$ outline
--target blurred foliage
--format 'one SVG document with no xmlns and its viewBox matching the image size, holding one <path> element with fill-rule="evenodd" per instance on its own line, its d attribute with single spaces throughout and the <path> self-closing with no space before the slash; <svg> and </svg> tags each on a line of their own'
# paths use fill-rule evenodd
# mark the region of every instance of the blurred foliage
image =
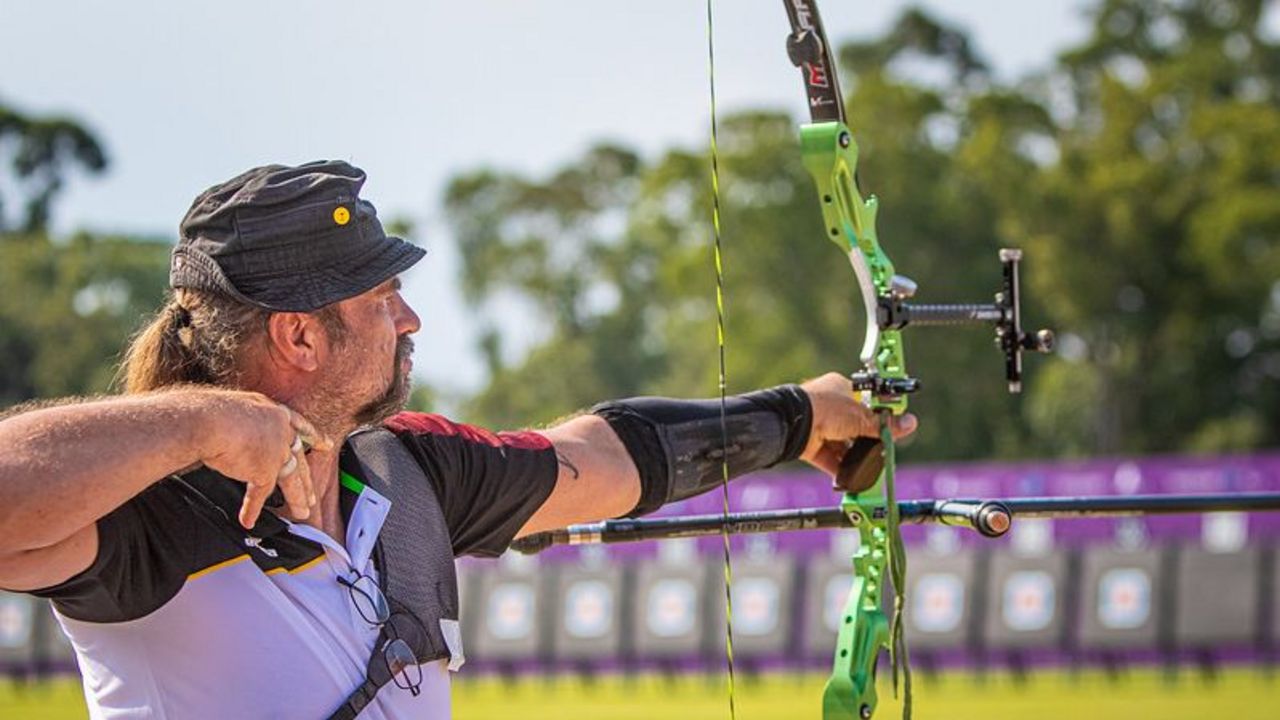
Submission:
<svg viewBox="0 0 1280 720">
<path fill-rule="evenodd" d="M 122 340 L 132 334 L 143 316 L 157 306 L 166 284 L 168 245 L 148 240 L 81 233 L 65 239 L 53 240 L 45 230 L 55 202 L 73 169 L 97 174 L 107 168 L 106 156 L 98 140 L 78 122 L 60 117 L 34 118 L 0 104 L 0 161 L 6 170 L 0 187 L 11 195 L 0 195 L 0 408 L 28 399 L 97 393 L 109 390 Z"/>
<path fill-rule="evenodd" d="M 107 168 L 107 157 L 100 142 L 79 122 L 63 117 L 33 117 L 0 103 L 0 164 L 7 165 L 9 183 L 3 187 L 17 195 L 20 202 L 16 209 L 10 209 L 10 198 L 0 191 L 0 233 L 11 231 L 30 233 L 44 231 L 49 220 L 54 200 L 64 186 L 67 174 L 75 168 L 96 175 Z"/>
<path fill-rule="evenodd" d="M 166 243 L 79 234 L 64 242 L 55 242 L 43 235 L 0 235 L 0 369 L 0 408 L 28 399 L 107 392 L 124 342 L 140 325 L 143 317 L 157 308 L 166 286 L 169 247 Z"/>
<path fill-rule="evenodd" d="M 417 412 L 429 412 L 438 411 L 438 399 L 436 390 L 432 387 L 419 384 L 415 383 L 405 404 L 406 409 Z"/>
<path fill-rule="evenodd" d="M 913 9 L 882 38 L 846 46 L 841 53 L 849 114 L 862 150 L 861 185 L 881 197 L 880 236 L 896 266 L 920 284 L 919 302 L 986 301 L 999 283 L 998 247 L 1025 246 L 1024 282 L 1029 325 L 1056 328 L 1062 349 L 1051 359 L 1030 358 L 1026 396 L 1005 396 L 1000 358 L 977 330 L 908 330 L 908 362 L 926 389 L 912 401 L 923 421 L 913 459 L 1238 450 L 1280 442 L 1280 60 L 1280 48 L 1260 35 L 1261 0 L 1105 0 L 1091 9 L 1092 35 L 1040 75 L 1000 84 L 966 34 Z M 649 161 L 623 146 L 598 146 L 543 179 L 489 169 L 454 178 L 445 206 L 463 257 L 465 293 L 480 308 L 515 299 L 529 308 L 542 334 L 527 355 L 509 362 L 494 330 L 482 342 L 493 382 L 468 404 L 468 419 L 500 426 L 546 422 L 606 398 L 646 393 L 713 396 L 717 378 L 708 152 L 675 150 Z M 812 183 L 800 165 L 794 118 L 754 111 L 723 120 L 719 144 L 727 290 L 729 378 L 732 392 L 807 377 L 829 369 L 852 370 L 864 330 L 854 276 L 822 234 Z"/>
</svg>

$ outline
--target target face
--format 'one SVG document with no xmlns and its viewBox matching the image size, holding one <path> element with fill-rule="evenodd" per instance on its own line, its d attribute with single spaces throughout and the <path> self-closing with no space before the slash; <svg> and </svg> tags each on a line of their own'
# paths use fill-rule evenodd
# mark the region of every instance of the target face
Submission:
<svg viewBox="0 0 1280 720">
<path fill-rule="evenodd" d="M 929 573 L 921 576 L 913 589 L 911 621 L 917 630 L 926 633 L 947 633 L 956 630 L 962 621 L 965 605 L 965 595 L 964 584 L 957 576 L 947 573 Z"/>
<path fill-rule="evenodd" d="M 845 604 L 853 582 L 853 576 L 850 572 L 832 576 L 825 584 L 823 595 L 824 600 L 822 617 L 825 627 L 832 632 L 838 632 L 842 624 L 842 617 Z"/>
<path fill-rule="evenodd" d="M 521 583 L 508 583 L 495 586 L 490 596 L 488 607 L 488 629 L 495 638 L 502 640 L 515 640 L 529 637 L 534 631 L 535 604 L 533 590 L 530 585 Z"/>
<path fill-rule="evenodd" d="M 697 619 L 697 592 L 690 581 L 682 579 L 664 579 L 654 583 L 648 593 L 645 616 L 647 628 L 656 636 L 667 638 L 685 636 L 694 629 Z"/>
<path fill-rule="evenodd" d="M 781 592 L 776 582 L 769 578 L 745 578 L 737 583 L 733 591 L 734 632 L 747 636 L 763 636 L 773 632 L 779 627 L 780 617 Z"/>
<path fill-rule="evenodd" d="M 1149 621 L 1152 612 L 1151 595 L 1151 580 L 1146 572 L 1135 568 L 1114 568 L 1103 574 L 1099 581 L 1097 613 L 1101 626 L 1111 629 L 1133 629 L 1143 626 Z"/>
<path fill-rule="evenodd" d="M 609 632 L 613 615 L 614 597 L 610 587 L 604 582 L 597 580 L 583 580 L 571 584 L 566 593 L 564 605 L 564 617 L 566 633 L 575 638 L 586 639 L 601 638 Z"/>
<path fill-rule="evenodd" d="M 1052 577 L 1047 572 L 1035 570 L 1011 573 L 1005 581 L 1002 597 L 1002 618 L 1006 626 L 1013 630 L 1026 632 L 1042 630 L 1048 627 L 1053 620 L 1055 611 L 1056 595 Z"/>
<path fill-rule="evenodd" d="M 19 649 L 28 646 L 32 640 L 33 620 L 33 603 L 21 596 L 0 596 L 0 648 L 11 649 Z"/>
</svg>

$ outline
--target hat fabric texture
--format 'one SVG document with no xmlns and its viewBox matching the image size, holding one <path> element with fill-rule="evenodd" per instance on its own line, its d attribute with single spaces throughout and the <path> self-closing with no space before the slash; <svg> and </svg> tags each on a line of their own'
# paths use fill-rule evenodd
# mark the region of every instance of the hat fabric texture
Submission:
<svg viewBox="0 0 1280 720">
<path fill-rule="evenodd" d="M 318 161 L 297 166 L 271 165 L 255 168 L 199 194 L 180 224 L 180 238 L 171 255 L 170 286 L 216 292 L 268 310 L 283 312 L 309 312 L 365 292 L 408 269 L 425 255 L 425 250 L 384 232 L 373 205 L 358 196 L 367 174 L 343 161 Z"/>
</svg>

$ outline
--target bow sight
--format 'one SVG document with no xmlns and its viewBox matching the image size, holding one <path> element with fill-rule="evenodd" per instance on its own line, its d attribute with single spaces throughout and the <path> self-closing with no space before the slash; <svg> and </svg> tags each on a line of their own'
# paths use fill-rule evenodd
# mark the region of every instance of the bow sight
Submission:
<svg viewBox="0 0 1280 720">
<path fill-rule="evenodd" d="M 900 275 L 893 276 L 888 293 L 878 299 L 876 310 L 877 325 L 881 330 L 905 328 L 909 325 L 931 326 L 991 323 L 995 325 L 996 345 L 1004 352 L 1009 393 L 1020 393 L 1023 351 L 1049 353 L 1055 344 L 1052 330 L 1042 329 L 1033 334 L 1023 332 L 1021 322 L 1019 266 L 1022 254 L 1020 249 L 1005 248 L 998 251 L 1004 272 L 1001 290 L 995 294 L 994 302 L 987 304 L 911 304 L 905 301 L 914 296 L 917 290 L 916 282 Z M 855 389 L 879 395 L 898 395 L 911 393 L 919 389 L 919 381 L 914 378 L 884 379 L 866 371 L 852 375 Z"/>
<path fill-rule="evenodd" d="M 995 344 L 1004 354 L 1009 393 L 1020 393 L 1022 385 L 1022 355 L 1024 351 L 1049 353 L 1055 344 L 1052 330 L 1042 329 L 1033 334 L 1023 332 L 1021 321 L 1019 266 L 1022 254 L 1020 249 L 1006 248 L 998 251 L 1003 268 L 1001 289 L 990 304 L 913 304 L 906 302 L 917 292 L 917 283 L 903 276 L 894 274 L 887 286 L 888 291 L 878 297 L 875 306 L 875 321 L 879 331 L 903 329 L 909 325 L 934 326 L 993 323 L 995 327 Z M 850 447 L 842 461 L 833 486 L 847 492 L 859 492 L 873 486 L 883 470 L 882 442 L 875 438 L 859 438 Z M 905 396 L 921 388 L 918 378 L 884 376 L 876 371 L 873 364 L 868 363 L 866 368 L 851 375 L 853 388 L 870 394 L 878 404 L 890 408 Z"/>
</svg>

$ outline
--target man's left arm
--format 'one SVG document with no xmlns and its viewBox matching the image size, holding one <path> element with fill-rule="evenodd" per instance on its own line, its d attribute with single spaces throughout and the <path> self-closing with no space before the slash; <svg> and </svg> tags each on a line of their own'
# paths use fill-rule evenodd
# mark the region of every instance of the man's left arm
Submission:
<svg viewBox="0 0 1280 720">
<path fill-rule="evenodd" d="M 592 414 L 577 417 L 540 433 L 552 442 L 559 468 L 553 491 L 518 532 L 518 537 L 576 523 L 650 512 L 664 504 L 716 488 L 722 477 L 722 445 L 718 401 L 679 401 L 656 398 L 642 398 L 598 406 Z M 856 436 L 879 436 L 878 418 L 856 398 L 849 379 L 835 372 L 801 384 L 731 398 L 728 418 L 730 475 L 737 476 L 797 457 L 833 476 L 847 448 Z M 905 415 L 892 420 L 893 433 L 901 438 L 915 430 L 915 416 Z"/>
<path fill-rule="evenodd" d="M 641 483 L 638 469 L 623 443 L 604 418 L 593 414 L 579 416 L 539 433 L 551 441 L 558 465 L 557 477 L 552 493 L 520 530 L 518 537 L 575 523 L 623 516 L 636 507 L 641 495 Z"/>
</svg>

